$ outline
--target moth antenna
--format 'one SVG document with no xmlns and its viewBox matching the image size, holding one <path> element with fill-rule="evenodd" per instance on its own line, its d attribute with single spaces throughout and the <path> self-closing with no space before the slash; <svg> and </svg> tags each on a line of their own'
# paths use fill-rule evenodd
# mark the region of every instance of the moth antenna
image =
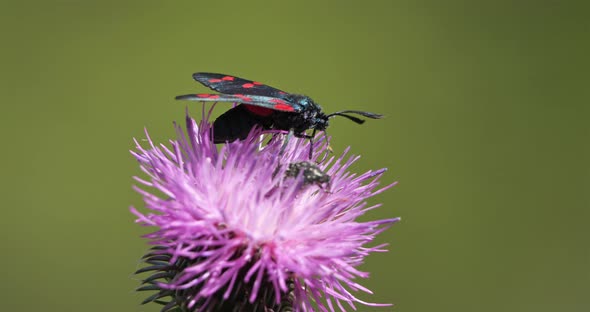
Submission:
<svg viewBox="0 0 590 312">
<path fill-rule="evenodd" d="M 345 111 L 340 111 L 335 114 L 347 113 L 351 113 L 360 115 L 368 118 L 375 119 L 380 119 L 384 117 L 384 115 L 375 113 L 362 111 L 352 110 L 343 110 Z"/>
<path fill-rule="evenodd" d="M 356 114 L 373 119 L 379 119 L 384 117 L 383 115 L 374 113 L 361 111 L 351 110 L 344 110 L 327 115 L 328 119 L 329 118 L 336 116 L 341 116 L 353 121 L 354 122 L 358 124 L 362 124 L 366 121 L 365 120 L 346 114 L 347 113 L 351 113 Z"/>
<path fill-rule="evenodd" d="M 362 124 L 366 121 L 357 117 L 352 116 L 340 113 L 333 113 L 335 114 L 331 114 L 330 117 L 339 116 L 341 116 L 353 121 L 354 122 L 358 124 Z"/>
</svg>

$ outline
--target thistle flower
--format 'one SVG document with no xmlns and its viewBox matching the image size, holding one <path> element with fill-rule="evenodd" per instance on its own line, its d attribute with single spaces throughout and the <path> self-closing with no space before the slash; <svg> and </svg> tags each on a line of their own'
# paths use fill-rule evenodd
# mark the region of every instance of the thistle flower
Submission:
<svg viewBox="0 0 590 312">
<path fill-rule="evenodd" d="M 328 190 L 306 182 L 299 173 L 296 177 L 285 174 L 288 164 L 308 160 L 309 141 L 293 138 L 281 154 L 282 141 L 279 134 L 262 145 L 261 131 L 254 128 L 246 140 L 224 144 L 219 150 L 210 140 L 211 126 L 206 118 L 198 124 L 186 114 L 187 134 L 176 124 L 178 139 L 170 142 L 170 147 L 154 144 L 146 132 L 149 147 L 144 148 L 135 140 L 137 150 L 132 152 L 149 179 L 134 178 L 152 192 L 134 187 L 143 197 L 148 213 L 143 213 L 131 206 L 139 224 L 155 227 L 155 231 L 145 236 L 154 247 L 143 259 L 149 265 L 137 271 L 152 273 L 138 290 L 156 290 L 155 294 L 147 298 L 144 303 L 153 301 L 164 305 L 163 311 L 325 311 L 344 310 L 344 303 L 354 309 L 356 303 L 373 306 L 389 305 L 363 302 L 354 295 L 355 291 L 372 292 L 354 281 L 356 277 L 367 278 L 369 274 L 356 269 L 370 252 L 382 252 L 384 245 L 368 247 L 375 236 L 400 219 L 396 218 L 366 222 L 355 221 L 360 215 L 381 205 L 367 206 L 365 200 L 389 188 L 395 184 L 378 189 L 378 181 L 385 169 L 370 171 L 357 175 L 346 171 L 359 157 L 347 155 L 348 149 L 339 157 L 327 157 L 327 143 L 320 137 L 314 145 L 314 160 L 329 158 L 317 166 L 332 178 Z"/>
</svg>

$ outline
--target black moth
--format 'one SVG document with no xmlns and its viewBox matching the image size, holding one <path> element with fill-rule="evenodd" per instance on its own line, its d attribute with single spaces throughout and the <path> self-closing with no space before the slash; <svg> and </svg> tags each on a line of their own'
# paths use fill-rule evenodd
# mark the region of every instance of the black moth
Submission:
<svg viewBox="0 0 590 312">
<path fill-rule="evenodd" d="M 258 82 L 252 81 L 229 75 L 213 73 L 194 73 L 193 78 L 202 84 L 222 94 L 192 94 L 176 96 L 176 100 L 182 100 L 241 103 L 217 118 L 213 125 L 213 139 L 215 143 L 222 143 L 246 138 L 252 128 L 258 126 L 265 130 L 280 130 L 289 131 L 287 141 L 291 135 L 312 140 L 316 131 L 324 131 L 328 126 L 328 121 L 331 117 L 340 116 L 347 118 L 358 124 L 363 124 L 364 120 L 348 114 L 355 114 L 374 119 L 382 119 L 383 115 L 368 112 L 352 110 L 346 110 L 328 114 L 323 113 L 320 106 L 309 97 L 304 95 L 291 94 L 263 84 Z M 312 135 L 305 134 L 308 129 L 313 129 Z M 310 144 L 310 159 L 312 155 L 313 144 Z"/>
</svg>

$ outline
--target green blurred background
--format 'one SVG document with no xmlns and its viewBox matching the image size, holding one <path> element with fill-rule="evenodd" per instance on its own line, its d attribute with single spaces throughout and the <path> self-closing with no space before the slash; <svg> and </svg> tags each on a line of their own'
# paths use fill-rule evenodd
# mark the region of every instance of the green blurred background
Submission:
<svg viewBox="0 0 590 312">
<path fill-rule="evenodd" d="M 0 221 L 2 239 L 0 311 L 157 311 L 157 306 L 138 306 L 144 296 L 133 293 L 139 278 L 132 276 L 147 245 L 139 236 L 147 231 L 134 224 L 127 207 L 143 205 L 139 196 L 131 190 L 132 175 L 141 173 L 129 152 L 133 137 L 143 138 L 144 125 L 160 143 L 174 136 L 172 121 L 182 121 L 187 103 L 196 117 L 198 104 L 173 101 L 175 95 L 207 90 L 190 79 L 194 71 L 222 72 L 261 81 L 288 91 L 309 94 L 329 112 L 341 109 L 360 109 L 386 113 L 387 119 L 358 126 L 343 119 L 333 120 L 330 133 L 337 153 L 349 145 L 363 156 L 354 170 L 389 167 L 384 182 L 401 181 L 396 188 L 372 200 L 385 204 L 369 218 L 401 216 L 404 220 L 382 235 L 378 242 L 391 242 L 390 252 L 369 257 L 364 268 L 372 272 L 371 279 L 360 281 L 376 293 L 363 299 L 397 304 L 391 310 L 360 307 L 361 311 L 590 311 L 589 185 L 590 13 L 581 1 L 305 1 L 232 1 L 55 1 L 3 2 L 0 9 L 1 121 L 3 214 Z"/>
</svg>

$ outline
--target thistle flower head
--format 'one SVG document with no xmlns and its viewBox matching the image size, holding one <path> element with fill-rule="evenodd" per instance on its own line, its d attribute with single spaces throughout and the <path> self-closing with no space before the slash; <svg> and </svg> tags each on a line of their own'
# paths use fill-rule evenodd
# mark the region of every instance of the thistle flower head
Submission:
<svg viewBox="0 0 590 312">
<path fill-rule="evenodd" d="M 203 311 L 229 309 L 256 311 L 279 311 L 287 306 L 297 311 L 319 310 L 324 311 L 344 310 L 346 304 L 354 309 L 355 303 L 377 306 L 383 305 L 360 301 L 353 293 L 359 290 L 370 293 L 370 291 L 354 281 L 356 277 L 365 278 L 369 275 L 357 269 L 369 253 L 383 251 L 383 246 L 368 246 L 376 235 L 398 220 L 397 218 L 367 222 L 356 221 L 358 217 L 379 205 L 367 206 L 366 199 L 392 186 L 378 187 L 378 181 L 385 169 L 370 171 L 357 175 L 347 170 L 359 157 L 347 155 L 348 149 L 339 157 L 327 157 L 327 142 L 320 136 L 315 144 L 313 161 L 327 158 L 317 166 L 330 177 L 329 190 L 307 183 L 301 174 L 286 174 L 290 164 L 308 160 L 309 141 L 293 137 L 281 154 L 283 141 L 278 134 L 262 145 L 262 131 L 254 128 L 247 139 L 222 145 L 219 149 L 210 139 L 211 126 L 206 118 L 198 124 L 186 114 L 186 133 L 177 125 L 178 138 L 169 145 L 155 145 L 147 135 L 148 147 L 143 147 L 136 141 L 136 151 L 132 151 L 147 179 L 135 178 L 143 186 L 135 188 L 143 197 L 148 214 L 131 207 L 139 223 L 157 228 L 146 236 L 155 247 L 144 258 L 149 265 L 138 272 L 153 272 L 140 290 L 158 290 L 156 294 L 145 300 L 165 304 L 164 310 L 179 307 L 188 311 Z"/>
</svg>

